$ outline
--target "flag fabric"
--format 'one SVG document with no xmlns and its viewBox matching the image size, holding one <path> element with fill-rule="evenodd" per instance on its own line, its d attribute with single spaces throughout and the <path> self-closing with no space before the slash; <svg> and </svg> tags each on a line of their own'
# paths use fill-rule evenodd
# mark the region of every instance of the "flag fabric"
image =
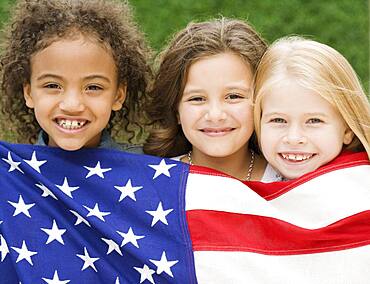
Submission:
<svg viewBox="0 0 370 284">
<path fill-rule="evenodd" d="M 131 283 L 196 283 L 191 246 L 184 207 L 184 191 L 188 169 L 187 165 L 171 160 L 110 150 L 93 149 L 70 152 L 55 148 L 26 145 L 17 145 L 0 142 L 0 284 L 71 283 L 102 283 L 106 284 Z"/>
<path fill-rule="evenodd" d="M 186 192 L 186 209 L 195 258 L 196 275 L 199 283 L 292 283 L 363 284 L 370 283 L 370 165 L 366 153 L 345 153 L 329 164 L 314 172 L 292 181 L 266 184 L 259 182 L 241 182 L 205 168 L 194 166 L 190 168 Z M 246 184 L 252 189 L 246 191 Z"/>
<path fill-rule="evenodd" d="M 306 283 L 357 284 L 370 283 L 370 166 L 366 153 L 345 153 L 326 166 L 293 181 L 266 184 L 259 182 L 243 182 L 211 169 L 183 164 L 176 161 L 103 149 L 93 149 L 69 152 L 54 148 L 25 145 L 17 145 L 0 142 L 0 283 L 115 283 L 202 283 L 206 284 L 253 283 Z"/>
</svg>

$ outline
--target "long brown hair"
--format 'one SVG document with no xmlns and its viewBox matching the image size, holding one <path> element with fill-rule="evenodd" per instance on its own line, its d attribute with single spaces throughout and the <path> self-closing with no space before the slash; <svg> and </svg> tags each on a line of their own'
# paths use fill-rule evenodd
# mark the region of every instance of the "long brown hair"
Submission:
<svg viewBox="0 0 370 284">
<path fill-rule="evenodd" d="M 201 58 L 227 52 L 233 53 L 239 56 L 255 71 L 258 63 L 263 54 L 266 49 L 266 43 L 249 24 L 243 21 L 233 19 L 221 18 L 204 22 L 196 23 L 191 23 L 185 28 L 176 34 L 165 49 L 161 53 L 159 57 L 159 68 L 156 74 L 154 84 L 150 94 L 150 103 L 147 105 L 146 110 L 152 125 L 152 128 L 146 144 L 144 144 L 144 152 L 150 154 L 169 157 L 179 155 L 185 153 L 191 149 L 191 145 L 185 137 L 177 119 L 178 104 L 181 99 L 186 81 L 188 69 L 192 63 Z"/>
</svg>

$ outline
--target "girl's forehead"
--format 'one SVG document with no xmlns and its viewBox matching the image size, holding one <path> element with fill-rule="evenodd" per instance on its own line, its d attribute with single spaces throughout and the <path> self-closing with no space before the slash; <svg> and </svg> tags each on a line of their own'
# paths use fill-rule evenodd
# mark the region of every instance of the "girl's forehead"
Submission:
<svg viewBox="0 0 370 284">
<path fill-rule="evenodd" d="M 39 47 L 35 53 L 37 53 L 48 47 L 52 45 L 61 43 L 66 42 L 73 42 L 78 41 L 82 44 L 88 43 L 89 44 L 95 44 L 103 49 L 107 52 L 113 55 L 113 52 L 108 42 L 101 40 L 97 34 L 92 31 L 83 31 L 76 28 L 71 28 L 62 35 L 63 36 L 57 35 L 53 35 L 47 36 L 39 41 L 38 45 Z"/>
<path fill-rule="evenodd" d="M 108 77 L 117 77 L 117 64 L 111 52 L 100 43 L 95 40 L 91 40 L 85 37 L 81 37 L 77 38 L 60 38 L 31 57 L 31 76 L 36 76 L 36 74 L 47 73 L 57 75 L 68 79 L 72 73 L 77 78 L 84 77 L 93 74 L 106 73 Z"/>
</svg>

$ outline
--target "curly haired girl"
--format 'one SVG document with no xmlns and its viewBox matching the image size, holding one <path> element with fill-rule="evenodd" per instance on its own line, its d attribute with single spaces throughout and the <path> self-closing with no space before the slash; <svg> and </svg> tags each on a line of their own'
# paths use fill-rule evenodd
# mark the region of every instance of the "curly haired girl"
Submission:
<svg viewBox="0 0 370 284">
<path fill-rule="evenodd" d="M 116 138 L 121 131 L 126 131 L 131 141 L 134 136 L 134 131 L 138 125 L 138 110 L 144 99 L 144 95 L 151 73 L 147 62 L 149 51 L 141 34 L 133 21 L 130 8 L 127 4 L 113 1 L 28 0 L 18 2 L 14 10 L 13 18 L 7 29 L 5 44 L 1 58 L 1 110 L 8 129 L 14 132 L 18 142 L 28 142 L 60 147 L 67 150 L 75 150 L 85 147 L 119 148 L 110 135 Z"/>
</svg>

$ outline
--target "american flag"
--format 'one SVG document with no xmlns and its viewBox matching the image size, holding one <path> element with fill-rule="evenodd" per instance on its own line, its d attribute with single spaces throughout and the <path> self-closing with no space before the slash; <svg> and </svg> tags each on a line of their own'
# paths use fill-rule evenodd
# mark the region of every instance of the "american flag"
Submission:
<svg viewBox="0 0 370 284">
<path fill-rule="evenodd" d="M 210 169 L 196 166 L 190 166 L 170 160 L 106 150 L 91 149 L 74 152 L 68 152 L 53 148 L 0 143 L 0 283 L 202 283 L 206 284 L 273 283 L 298 283 L 363 284 L 370 283 L 370 165 L 366 153 L 345 153 L 326 166 L 297 180 L 267 184 L 256 182 L 242 182 Z"/>
<path fill-rule="evenodd" d="M 197 278 L 200 283 L 262 283 L 353 284 L 370 284 L 370 164 L 366 153 L 345 153 L 329 164 L 296 180 L 266 184 L 258 182 L 249 182 L 244 184 L 234 179 L 228 178 L 218 172 L 199 167 L 191 167 L 186 190 L 186 201 L 187 217 L 193 246 Z"/>
<path fill-rule="evenodd" d="M 196 283 L 190 239 L 187 227 L 183 198 L 188 168 L 185 164 L 149 156 L 130 154 L 116 151 L 95 149 L 69 152 L 60 149 L 38 146 L 9 144 L 0 142 L 0 284 L 50 283 L 54 284 L 71 283 Z"/>
</svg>

